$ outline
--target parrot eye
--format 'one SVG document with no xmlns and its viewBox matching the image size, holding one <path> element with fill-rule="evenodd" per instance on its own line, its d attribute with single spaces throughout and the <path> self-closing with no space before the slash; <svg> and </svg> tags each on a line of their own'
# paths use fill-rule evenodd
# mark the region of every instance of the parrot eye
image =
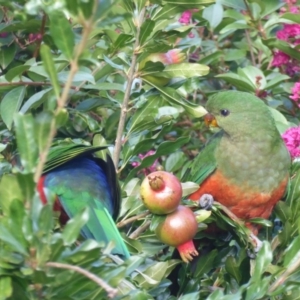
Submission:
<svg viewBox="0 0 300 300">
<path fill-rule="evenodd" d="M 225 117 L 229 115 L 230 113 L 230 111 L 226 109 L 221 109 L 223 110 L 220 110 L 221 115 Z"/>
</svg>

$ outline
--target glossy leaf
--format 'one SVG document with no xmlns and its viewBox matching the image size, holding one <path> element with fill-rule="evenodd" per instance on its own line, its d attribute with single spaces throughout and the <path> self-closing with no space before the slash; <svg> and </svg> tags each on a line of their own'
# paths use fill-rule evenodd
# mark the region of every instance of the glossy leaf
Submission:
<svg viewBox="0 0 300 300">
<path fill-rule="evenodd" d="M 55 44 L 69 60 L 72 59 L 73 54 L 74 42 L 74 33 L 69 22 L 66 18 L 64 14 L 61 12 L 56 11 L 56 12 L 51 14 L 50 17 L 50 30 L 51 34 L 54 39 Z"/>
<path fill-rule="evenodd" d="M 13 121 L 14 115 L 17 111 L 18 112 L 24 99 L 25 95 L 26 88 L 24 86 L 20 86 L 15 88 L 9 92 L 5 95 L 1 102 L 0 108 L 1 112 L 1 117 L 4 122 L 8 128 L 9 129 L 11 129 Z"/>
<path fill-rule="evenodd" d="M 32 115 L 27 115 L 17 114 L 14 119 L 15 123 L 16 131 L 17 143 L 22 165 L 24 167 L 24 171 L 30 173 L 34 171 L 37 163 L 38 155 L 38 148 L 36 143 L 35 128 L 36 124 L 34 119 Z"/>
</svg>

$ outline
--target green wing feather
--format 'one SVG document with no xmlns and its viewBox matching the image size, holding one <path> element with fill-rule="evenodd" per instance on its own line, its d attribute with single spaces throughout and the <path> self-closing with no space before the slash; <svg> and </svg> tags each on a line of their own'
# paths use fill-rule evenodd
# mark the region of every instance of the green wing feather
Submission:
<svg viewBox="0 0 300 300">
<path fill-rule="evenodd" d="M 90 146 L 82 144 L 64 144 L 56 146 L 55 146 L 51 148 L 48 154 L 46 163 L 45 164 L 43 171 L 43 173 L 46 173 L 52 170 L 73 159 L 73 158 L 83 156 L 94 153 L 94 152 L 102 150 L 107 149 L 108 146 Z"/>
<path fill-rule="evenodd" d="M 76 199 L 73 198 L 77 196 L 72 193 L 66 194 L 64 191 L 63 196 L 59 196 L 59 200 L 67 214 L 73 216 L 84 209 L 84 208 L 89 207 L 90 218 L 87 224 L 82 228 L 82 232 L 85 237 L 105 242 L 107 244 L 112 241 L 114 244 L 114 252 L 122 254 L 127 258 L 130 256 L 128 250 L 123 241 L 123 239 L 118 230 L 113 219 L 105 206 L 101 202 L 96 199 L 92 198 L 91 194 L 85 192 L 85 197 L 78 200 L 78 194 Z M 101 224 L 98 223 L 100 219 Z"/>
<path fill-rule="evenodd" d="M 183 181 L 191 181 L 200 184 L 211 174 L 216 170 L 217 166 L 215 156 L 215 151 L 219 144 L 223 134 L 223 130 L 217 133 L 210 139 L 208 141 L 198 154 L 193 161 L 190 162 L 190 166 L 188 167 L 182 180 Z"/>
</svg>

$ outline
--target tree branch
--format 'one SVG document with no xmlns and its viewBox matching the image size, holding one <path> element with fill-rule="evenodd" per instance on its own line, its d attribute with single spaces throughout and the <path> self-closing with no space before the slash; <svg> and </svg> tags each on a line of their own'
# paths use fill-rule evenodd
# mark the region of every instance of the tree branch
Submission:
<svg viewBox="0 0 300 300">
<path fill-rule="evenodd" d="M 128 77 L 127 84 L 122 105 L 121 109 L 121 113 L 119 122 L 118 127 L 114 150 L 113 159 L 115 166 L 115 167 L 118 171 L 118 164 L 121 150 L 122 142 L 122 137 L 124 129 L 127 113 L 129 100 L 131 91 L 131 87 L 134 79 L 135 72 L 137 60 L 138 55 L 136 51 L 139 47 L 139 42 L 140 32 L 141 26 L 143 22 L 145 13 L 145 6 L 140 13 L 139 20 L 138 18 L 137 26 L 136 39 L 134 44 L 133 51 L 131 66 L 128 73 Z"/>
<path fill-rule="evenodd" d="M 50 130 L 46 144 L 45 148 L 40 154 L 39 160 L 34 177 L 34 181 L 38 182 L 43 170 L 44 165 L 47 159 L 47 156 L 53 140 L 56 134 L 56 118 L 64 108 L 67 102 L 70 89 L 71 89 L 74 76 L 78 70 L 78 63 L 80 56 L 86 47 L 89 35 L 92 29 L 94 24 L 93 19 L 93 15 L 89 20 L 83 21 L 83 31 L 82 38 L 75 51 L 74 57 L 70 63 L 71 67 L 67 80 L 61 95 L 57 101 L 57 107 L 54 113 L 54 117 L 52 119 L 50 126 Z M 94 12 L 96 9 L 97 1 L 95 1 Z"/>
<path fill-rule="evenodd" d="M 136 215 L 132 217 L 125 220 L 123 220 L 117 223 L 117 227 L 119 228 L 124 227 L 124 226 L 133 222 L 146 216 L 150 214 L 150 213 L 151 212 L 147 211 L 145 212 L 144 212 L 138 215 Z"/>
<path fill-rule="evenodd" d="M 129 235 L 129 238 L 134 239 L 135 239 L 142 233 L 149 228 L 149 227 L 151 223 L 151 221 L 149 220 L 147 221 L 142 225 L 136 229 L 133 233 Z"/>
<path fill-rule="evenodd" d="M 75 272 L 79 273 L 91 280 L 93 281 L 106 291 L 106 294 L 107 292 L 109 298 L 113 298 L 117 295 L 118 291 L 105 282 L 105 281 L 92 273 L 80 267 L 72 265 L 62 263 L 54 262 L 48 262 L 45 264 L 48 268 L 49 267 L 64 269 L 71 270 Z"/>
</svg>

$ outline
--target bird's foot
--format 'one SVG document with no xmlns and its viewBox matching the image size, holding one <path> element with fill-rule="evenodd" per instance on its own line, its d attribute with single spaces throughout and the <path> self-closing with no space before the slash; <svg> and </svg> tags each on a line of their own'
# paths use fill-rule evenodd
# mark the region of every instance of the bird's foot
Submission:
<svg viewBox="0 0 300 300">
<path fill-rule="evenodd" d="M 200 198 L 198 202 L 200 207 L 206 210 L 211 210 L 212 206 L 213 206 L 214 200 L 213 196 L 210 194 L 203 194 Z"/>
<path fill-rule="evenodd" d="M 251 233 L 249 237 L 250 237 L 251 242 L 253 246 L 253 249 L 248 249 L 247 252 L 248 256 L 252 259 L 256 258 L 256 254 L 258 253 L 261 248 L 263 244 L 263 242 L 259 239 L 258 238 L 255 234 Z"/>
</svg>

